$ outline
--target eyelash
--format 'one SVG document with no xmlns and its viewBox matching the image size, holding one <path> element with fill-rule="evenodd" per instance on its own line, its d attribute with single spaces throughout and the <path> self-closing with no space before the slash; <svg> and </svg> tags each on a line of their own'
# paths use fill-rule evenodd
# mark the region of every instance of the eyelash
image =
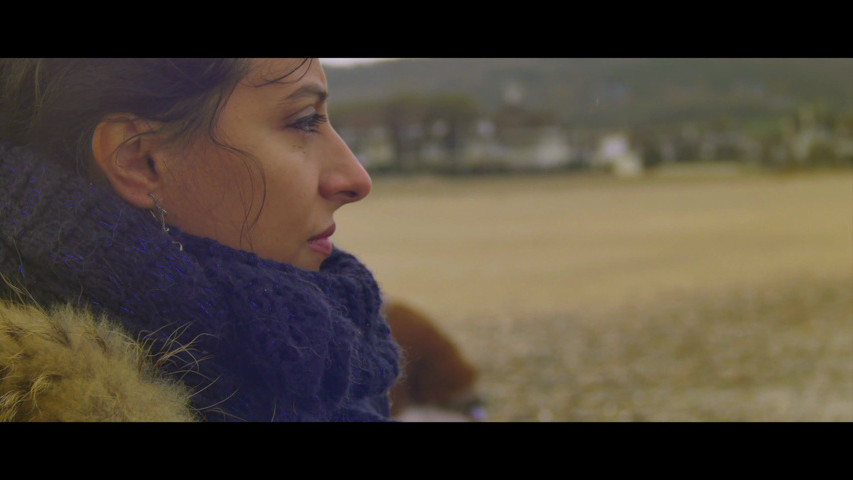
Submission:
<svg viewBox="0 0 853 480">
<path fill-rule="evenodd" d="M 318 131 L 316 127 L 327 121 L 327 116 L 319 113 L 314 113 L 298 119 L 290 126 L 306 133 L 317 133 Z"/>
</svg>

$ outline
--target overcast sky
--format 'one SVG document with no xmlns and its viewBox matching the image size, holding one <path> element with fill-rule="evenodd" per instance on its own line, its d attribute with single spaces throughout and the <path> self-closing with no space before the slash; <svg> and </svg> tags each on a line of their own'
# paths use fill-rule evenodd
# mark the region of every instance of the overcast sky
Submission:
<svg viewBox="0 0 853 480">
<path fill-rule="evenodd" d="M 335 66 L 341 66 L 354 65 L 366 63 L 370 63 L 378 61 L 390 60 L 386 58 L 322 58 L 320 59 L 323 64 Z"/>
</svg>

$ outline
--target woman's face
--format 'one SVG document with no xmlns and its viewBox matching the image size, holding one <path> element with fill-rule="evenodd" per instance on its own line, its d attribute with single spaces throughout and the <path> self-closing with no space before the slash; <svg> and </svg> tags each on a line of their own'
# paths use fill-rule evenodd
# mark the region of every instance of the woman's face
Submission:
<svg viewBox="0 0 853 480">
<path fill-rule="evenodd" d="M 213 145 L 210 140 L 201 141 L 188 149 L 174 149 L 165 157 L 162 189 L 157 192 L 160 202 L 168 212 L 167 222 L 188 233 L 211 238 L 231 247 L 253 252 L 262 257 L 308 270 L 318 270 L 321 263 L 331 253 L 332 245 L 329 238 L 335 230 L 333 215 L 340 206 L 363 199 L 371 190 L 371 178 L 327 120 L 326 98 L 327 84 L 322 67 L 317 60 L 302 65 L 294 73 L 273 83 L 268 81 L 293 70 L 302 62 L 297 59 L 256 59 L 250 72 L 236 88 L 221 112 L 217 125 L 217 138 L 224 144 L 249 153 L 250 158 Z"/>
</svg>

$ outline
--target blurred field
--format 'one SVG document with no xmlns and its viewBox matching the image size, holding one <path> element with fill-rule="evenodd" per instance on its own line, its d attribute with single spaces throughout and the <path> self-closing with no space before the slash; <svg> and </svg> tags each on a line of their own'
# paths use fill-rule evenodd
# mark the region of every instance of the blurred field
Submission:
<svg viewBox="0 0 853 480">
<path fill-rule="evenodd" d="M 361 203 L 342 208 L 337 215 L 336 244 L 358 255 L 374 272 L 388 295 L 405 299 L 436 318 L 480 369 L 492 421 L 853 421 L 853 172 L 802 174 L 758 174 L 666 172 L 640 179 L 555 174 L 544 176 L 476 178 L 375 178 L 373 193 Z"/>
</svg>

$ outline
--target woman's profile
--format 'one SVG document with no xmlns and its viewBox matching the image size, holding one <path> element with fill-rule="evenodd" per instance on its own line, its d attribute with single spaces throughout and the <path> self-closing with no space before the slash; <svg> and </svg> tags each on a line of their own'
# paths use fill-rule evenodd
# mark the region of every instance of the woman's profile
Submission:
<svg viewBox="0 0 853 480">
<path fill-rule="evenodd" d="M 388 419 L 388 390 L 399 374 L 398 351 L 380 311 L 381 292 L 370 271 L 354 256 L 333 245 L 336 209 L 363 199 L 372 189 L 368 174 L 329 123 L 327 111 L 328 84 L 317 59 L 60 59 L 8 59 L 0 61 L 0 350 L 0 395 L 6 398 L 0 419 L 19 421 L 192 420 L 227 421 L 379 421 Z"/>
</svg>

